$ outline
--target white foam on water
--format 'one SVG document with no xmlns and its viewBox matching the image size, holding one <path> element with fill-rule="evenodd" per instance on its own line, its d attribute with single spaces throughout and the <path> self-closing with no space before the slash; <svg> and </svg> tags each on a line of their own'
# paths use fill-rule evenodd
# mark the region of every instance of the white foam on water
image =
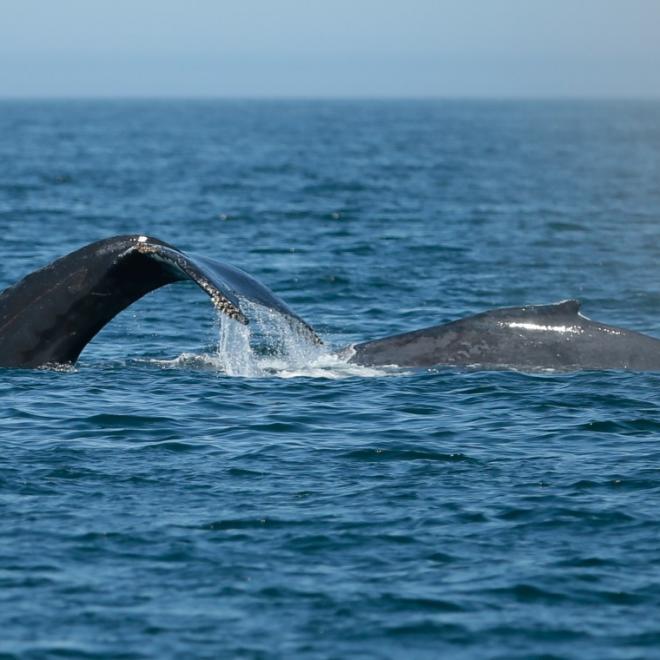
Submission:
<svg viewBox="0 0 660 660">
<path fill-rule="evenodd" d="M 372 368 L 349 363 L 346 359 L 335 354 L 325 353 L 306 365 L 288 365 L 285 360 L 263 360 L 263 366 L 269 370 L 270 374 L 280 378 L 292 378 L 303 377 L 337 379 L 352 377 L 376 377 L 391 374 L 393 370 Z M 395 373 L 401 373 L 397 369 Z"/>
</svg>

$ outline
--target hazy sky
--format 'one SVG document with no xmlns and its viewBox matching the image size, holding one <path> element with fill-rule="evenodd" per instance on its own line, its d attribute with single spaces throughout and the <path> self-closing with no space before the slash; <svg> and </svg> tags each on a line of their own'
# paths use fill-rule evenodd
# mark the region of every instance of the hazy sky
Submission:
<svg viewBox="0 0 660 660">
<path fill-rule="evenodd" d="M 351 96 L 530 97 L 543 96 L 604 97 L 660 97 L 660 0 L 74 0 L 0 0 L 0 97 L 134 96 L 345 97 Z"/>
</svg>

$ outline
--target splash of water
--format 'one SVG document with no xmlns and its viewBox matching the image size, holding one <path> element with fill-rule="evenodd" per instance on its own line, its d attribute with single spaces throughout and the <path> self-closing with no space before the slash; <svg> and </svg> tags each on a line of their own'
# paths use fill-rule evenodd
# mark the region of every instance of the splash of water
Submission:
<svg viewBox="0 0 660 660">
<path fill-rule="evenodd" d="M 245 326 L 219 312 L 218 315 L 219 337 L 215 357 L 216 367 L 230 376 L 243 376 L 252 377 L 260 375 L 257 361 L 250 341 L 251 335 L 251 330 L 249 326 Z"/>
<path fill-rule="evenodd" d="M 250 377 L 269 375 L 288 369 L 300 369 L 330 354 L 327 348 L 311 343 L 308 337 L 288 319 L 275 311 L 247 301 L 242 301 L 242 307 L 250 320 L 250 325 L 244 326 L 222 314 L 218 314 L 219 338 L 216 357 L 222 370 L 229 375 Z"/>
<path fill-rule="evenodd" d="M 241 307 L 251 321 L 247 327 L 219 312 L 217 316 L 218 338 L 215 353 L 198 355 L 185 353 L 172 360 L 149 360 L 164 367 L 219 371 L 229 376 L 248 377 L 274 377 L 287 378 L 304 377 L 338 379 L 352 376 L 367 377 L 381 376 L 401 371 L 381 368 L 371 368 L 349 363 L 349 352 L 336 353 L 326 346 L 313 343 L 307 333 L 281 314 L 251 302 L 241 300 Z"/>
</svg>

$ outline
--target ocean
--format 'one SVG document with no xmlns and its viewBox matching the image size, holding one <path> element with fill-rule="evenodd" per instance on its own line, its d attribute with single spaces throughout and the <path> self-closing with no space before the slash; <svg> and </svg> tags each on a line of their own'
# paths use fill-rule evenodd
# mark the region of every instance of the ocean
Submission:
<svg viewBox="0 0 660 660">
<path fill-rule="evenodd" d="M 624 659 L 660 657 L 660 374 L 612 371 L 528 373 L 466 369 L 370 369 L 284 350 L 281 337 L 236 332 L 235 322 L 218 319 L 207 297 L 191 283 L 179 283 L 150 294 L 117 317 L 87 346 L 74 370 L 2 370 L 0 391 L 0 658 L 293 658 Z M 241 267 L 275 291 L 333 347 L 432 325 L 493 308 L 578 298 L 591 318 L 660 336 L 660 103 L 627 101 L 7 101 L 0 103 L 0 287 L 8 286 L 47 262 L 96 239 L 139 232 Z"/>
</svg>

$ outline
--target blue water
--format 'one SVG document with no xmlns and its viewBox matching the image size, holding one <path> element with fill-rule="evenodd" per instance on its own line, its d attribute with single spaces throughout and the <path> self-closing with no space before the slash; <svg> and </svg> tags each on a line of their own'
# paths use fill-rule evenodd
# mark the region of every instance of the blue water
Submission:
<svg viewBox="0 0 660 660">
<path fill-rule="evenodd" d="M 219 338 L 235 331 L 217 320 L 206 295 L 189 282 L 152 293 L 118 317 L 87 347 L 73 372 L 5 370 L 0 385 L 0 658 L 647 658 L 660 656 L 660 375 L 619 372 L 545 373 L 366 370 L 333 363 L 289 364 L 286 356 L 265 356 L 249 376 L 232 375 L 231 351 L 218 351 Z M 5 102 L 0 105 L 0 285 L 7 286 L 40 265 L 90 241 L 118 233 L 141 232 L 242 267 L 270 286 L 334 346 L 451 320 L 498 306 L 580 298 L 587 316 L 660 336 L 660 104 L 632 102 Z"/>
</svg>

